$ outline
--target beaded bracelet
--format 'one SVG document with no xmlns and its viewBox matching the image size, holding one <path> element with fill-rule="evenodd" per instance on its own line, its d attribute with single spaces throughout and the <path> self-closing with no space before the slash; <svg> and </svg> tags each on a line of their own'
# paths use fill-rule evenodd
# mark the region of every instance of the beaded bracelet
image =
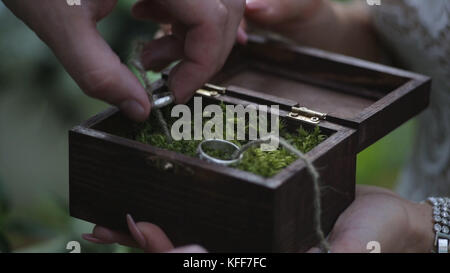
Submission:
<svg viewBox="0 0 450 273">
<path fill-rule="evenodd" d="M 450 198 L 435 197 L 431 197 L 426 200 L 433 206 L 434 230 L 436 234 L 434 244 L 437 248 L 437 253 L 448 253 L 449 244 L 450 238 Z"/>
</svg>

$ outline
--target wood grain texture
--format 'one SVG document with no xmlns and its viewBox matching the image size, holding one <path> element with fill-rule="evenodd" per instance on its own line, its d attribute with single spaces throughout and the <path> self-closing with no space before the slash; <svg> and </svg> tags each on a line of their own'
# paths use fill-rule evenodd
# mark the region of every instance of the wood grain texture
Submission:
<svg viewBox="0 0 450 273">
<path fill-rule="evenodd" d="M 231 85 L 253 90 L 252 96 L 259 98 L 270 97 L 280 97 L 285 100 L 296 101 L 299 105 L 328 114 L 329 121 L 358 130 L 359 138 L 356 149 L 361 151 L 405 122 L 425 109 L 429 103 L 431 79 L 426 76 L 354 58 L 310 48 L 288 45 L 258 37 L 250 37 L 247 47 L 238 46 L 231 55 L 229 61 L 213 80 L 214 83 L 225 86 Z"/>
<path fill-rule="evenodd" d="M 288 211 L 277 197 L 279 190 L 285 179 L 302 184 L 301 196 L 297 196 L 298 204 L 290 204 L 296 207 L 300 206 L 307 211 L 312 210 L 306 195 L 312 187 L 311 180 L 306 174 L 303 162 L 298 160 L 278 176 L 268 179 L 237 170 L 206 163 L 197 159 L 162 150 L 89 128 L 77 127 L 70 132 L 70 207 L 72 216 L 112 228 L 125 230 L 125 214 L 130 213 L 139 221 L 147 221 L 159 224 L 178 245 L 196 242 L 203 245 L 212 251 L 293 251 L 292 245 L 286 249 L 273 247 L 282 245 L 277 239 L 275 219 L 279 215 L 285 215 Z M 326 156 L 328 148 L 335 147 L 334 143 L 345 142 L 349 136 L 348 133 L 337 133 L 311 153 L 312 160 Z M 286 230 L 283 238 L 290 236 L 295 239 L 297 234 L 307 234 L 312 222 L 305 218 L 295 230 Z M 343 209 L 343 205 L 339 206 L 331 198 L 324 201 L 324 205 Z M 346 185 L 354 185 L 354 180 L 347 176 L 348 184 L 344 184 L 343 191 L 348 192 Z M 289 214 L 291 218 L 304 217 L 296 210 Z M 174 168 L 168 171 L 163 168 L 169 162 Z M 322 172 L 326 172 L 331 166 L 323 166 Z M 323 185 L 328 184 L 324 175 Z M 336 211 L 332 217 L 337 217 Z"/>
</svg>

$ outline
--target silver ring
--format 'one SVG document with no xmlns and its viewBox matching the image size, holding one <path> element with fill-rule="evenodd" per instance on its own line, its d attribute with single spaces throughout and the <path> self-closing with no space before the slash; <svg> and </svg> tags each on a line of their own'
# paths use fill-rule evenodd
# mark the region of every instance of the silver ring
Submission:
<svg viewBox="0 0 450 273">
<path fill-rule="evenodd" d="M 197 153 L 200 159 L 206 160 L 206 161 L 226 166 L 231 165 L 237 163 L 242 160 L 243 154 L 240 155 L 239 158 L 228 160 L 219 159 L 209 155 L 203 150 L 207 148 L 227 152 L 234 154 L 235 152 L 240 150 L 239 146 L 229 141 L 218 139 L 213 139 L 211 140 L 205 140 L 200 143 L 197 149 Z"/>
<path fill-rule="evenodd" d="M 169 92 L 164 93 L 154 94 L 152 100 L 152 108 L 155 109 L 160 109 L 173 103 L 175 99 L 174 98 L 173 94 Z"/>
</svg>

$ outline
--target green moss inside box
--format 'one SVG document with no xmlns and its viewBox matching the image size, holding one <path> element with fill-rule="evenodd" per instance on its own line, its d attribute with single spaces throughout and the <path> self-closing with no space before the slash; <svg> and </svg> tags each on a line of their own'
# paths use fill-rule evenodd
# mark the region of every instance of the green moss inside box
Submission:
<svg viewBox="0 0 450 273">
<path fill-rule="evenodd" d="M 265 177 L 272 177 L 296 160 L 296 156 L 280 146 L 276 151 L 263 151 L 258 147 L 254 147 L 245 152 L 242 161 L 233 167 Z M 169 142 L 166 137 L 155 115 L 151 115 L 149 119 L 145 122 L 136 126 L 136 140 L 156 147 L 177 152 L 194 157 L 196 157 L 197 148 L 202 140 L 184 140 Z M 285 139 L 302 152 L 306 153 L 325 140 L 327 136 L 322 133 L 319 127 L 315 126 L 313 130 L 308 130 L 301 126 L 291 133 L 287 129 L 282 119 L 279 124 L 280 136 Z M 217 158 L 224 159 L 229 159 L 232 155 L 216 150 L 207 150 L 206 153 Z M 169 128 L 177 120 L 170 116 L 171 107 L 166 107 L 162 112 L 168 124 Z M 240 147 L 249 141 L 242 141 L 235 138 L 232 142 Z M 248 136 L 249 124 L 246 120 L 245 128 Z M 204 125 L 210 118 L 203 118 Z M 222 102 L 221 106 L 225 112 L 225 106 Z M 235 116 L 234 122 L 236 125 L 237 119 Z M 193 128 L 193 120 L 190 127 Z M 224 114 L 224 124 L 226 122 Z"/>
</svg>

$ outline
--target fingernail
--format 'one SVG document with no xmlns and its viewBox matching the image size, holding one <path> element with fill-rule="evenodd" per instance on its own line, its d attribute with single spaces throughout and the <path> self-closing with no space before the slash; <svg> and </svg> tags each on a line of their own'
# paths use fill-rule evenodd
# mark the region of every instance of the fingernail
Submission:
<svg viewBox="0 0 450 273">
<path fill-rule="evenodd" d="M 96 238 L 105 242 L 115 243 L 114 242 L 115 234 L 114 234 L 115 232 L 107 228 L 100 226 L 96 226 L 94 229 L 93 233 L 92 235 Z"/>
<path fill-rule="evenodd" d="M 263 10 L 268 8 L 268 4 L 264 1 L 258 0 L 246 0 L 246 8 L 249 10 L 255 11 L 258 10 Z"/>
<path fill-rule="evenodd" d="M 133 237 L 138 243 L 141 247 L 142 248 L 146 248 L 147 243 L 145 238 L 142 233 L 139 229 L 135 222 L 130 214 L 128 214 L 126 215 L 128 227 Z"/>
<path fill-rule="evenodd" d="M 237 41 L 242 44 L 246 44 L 248 40 L 248 36 L 246 32 L 241 28 L 238 29 L 237 37 Z"/>
<path fill-rule="evenodd" d="M 167 252 L 168 253 L 207 253 L 208 251 L 204 248 L 198 245 L 188 245 L 190 246 L 181 247 L 173 249 Z"/>
<path fill-rule="evenodd" d="M 137 121 L 141 121 L 145 119 L 145 111 L 143 107 L 137 101 L 133 100 L 129 100 L 122 102 L 119 106 L 120 110 L 122 111 L 130 118 Z"/>
<path fill-rule="evenodd" d="M 320 248 L 316 247 L 312 248 L 307 252 L 310 253 L 321 253 L 321 252 Z"/>
<path fill-rule="evenodd" d="M 105 243 L 105 242 L 93 236 L 93 234 L 83 234 L 81 235 L 84 240 L 94 243 Z"/>
</svg>

